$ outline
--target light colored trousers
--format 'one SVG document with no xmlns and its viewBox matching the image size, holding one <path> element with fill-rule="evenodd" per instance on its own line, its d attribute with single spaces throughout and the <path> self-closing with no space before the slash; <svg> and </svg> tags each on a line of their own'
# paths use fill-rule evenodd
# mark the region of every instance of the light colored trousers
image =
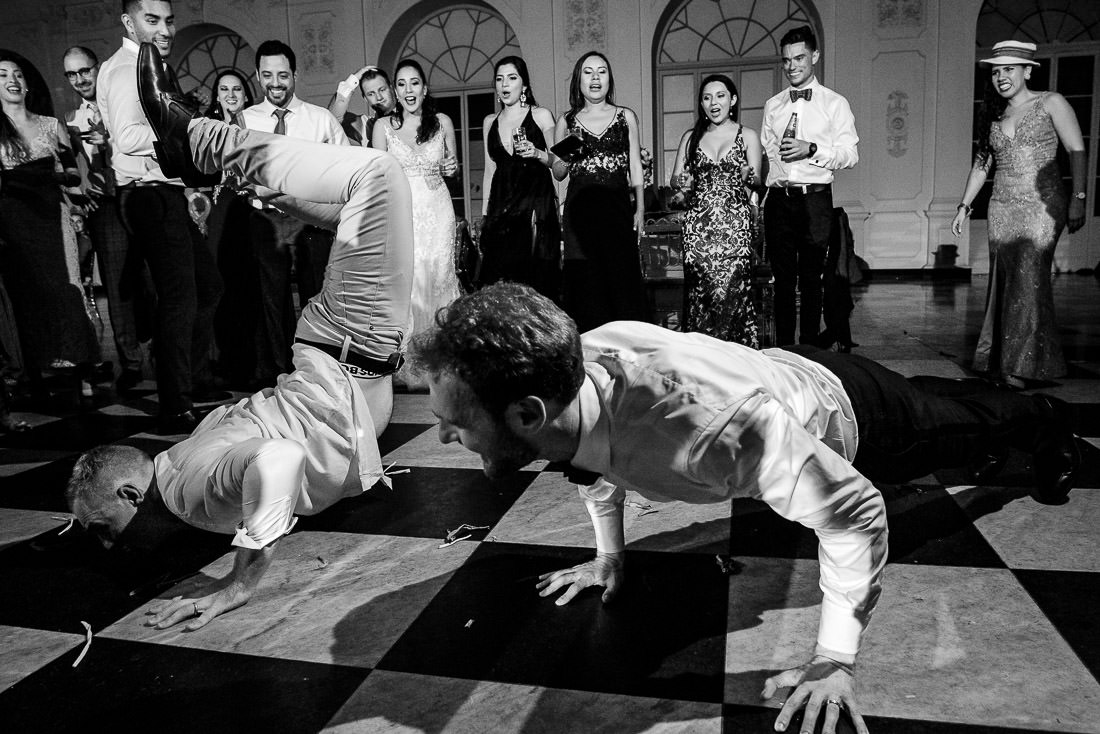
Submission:
<svg viewBox="0 0 1100 734">
<path fill-rule="evenodd" d="M 304 306 L 294 336 L 341 347 L 384 362 L 400 351 L 409 323 L 413 270 L 412 204 L 409 184 L 397 160 L 385 152 L 369 148 L 329 145 L 246 129 L 201 117 L 189 125 L 190 146 L 198 168 L 208 173 L 230 171 L 259 188 L 256 192 L 264 201 L 308 223 L 336 232 L 321 291 Z M 378 434 L 388 423 L 392 407 L 391 378 L 358 381 L 366 396 Z"/>
</svg>

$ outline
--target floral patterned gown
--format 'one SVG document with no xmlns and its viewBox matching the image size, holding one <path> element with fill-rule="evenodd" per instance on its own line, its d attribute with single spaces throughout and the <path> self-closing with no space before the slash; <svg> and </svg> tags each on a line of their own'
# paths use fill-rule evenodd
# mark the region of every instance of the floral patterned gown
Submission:
<svg viewBox="0 0 1100 734">
<path fill-rule="evenodd" d="M 977 161 L 977 165 L 997 164 L 988 214 L 990 266 L 986 311 L 974 359 L 974 369 L 1004 375 L 1043 380 L 1066 375 L 1066 367 L 1056 323 L 1050 276 L 1056 242 L 1066 222 L 1067 203 L 1055 156 L 1059 143 L 1050 114 L 1044 106 L 1045 95 L 1040 95 L 1032 107 L 1019 118 L 1014 136 L 1009 138 L 995 122 L 989 131 L 994 160 Z"/>
<path fill-rule="evenodd" d="M 742 183 L 741 172 L 747 161 L 744 139 L 739 129 L 734 144 L 720 160 L 715 162 L 699 146 L 695 154 L 694 179 L 695 193 L 692 205 L 685 215 L 683 250 L 687 309 L 684 330 L 704 333 L 720 339 L 759 348 L 758 326 L 752 296 L 752 278 L 754 257 L 752 215 L 745 187 Z"/>
<path fill-rule="evenodd" d="M 449 304 L 460 295 L 460 287 L 455 270 L 455 216 L 449 190 L 440 172 L 440 165 L 446 154 L 442 128 L 424 144 L 414 149 L 398 137 L 389 124 L 385 124 L 384 129 L 390 153 L 398 159 L 410 183 L 413 207 L 414 267 L 411 303 L 411 322 L 407 338 L 431 325 L 438 309 Z M 412 387 L 423 387 L 424 383 L 415 380 L 404 367 L 398 374 L 397 381 Z"/>
</svg>

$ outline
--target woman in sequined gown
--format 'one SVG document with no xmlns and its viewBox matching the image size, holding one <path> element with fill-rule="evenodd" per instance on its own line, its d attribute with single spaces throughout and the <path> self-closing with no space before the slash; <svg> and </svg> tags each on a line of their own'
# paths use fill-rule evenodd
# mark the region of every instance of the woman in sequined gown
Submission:
<svg viewBox="0 0 1100 734">
<path fill-rule="evenodd" d="M 695 126 L 683 135 L 672 171 L 672 183 L 675 188 L 693 189 L 692 203 L 684 218 L 683 253 L 685 274 L 686 306 L 684 330 L 704 333 L 720 339 L 759 348 L 759 334 L 752 294 L 755 228 L 748 188 L 760 181 L 762 153 L 759 135 L 736 122 L 737 89 L 732 80 L 723 75 L 710 75 L 703 80 L 698 95 L 699 112 Z"/>
<path fill-rule="evenodd" d="M 0 243 L 0 267 L 16 321 L 24 363 L 24 372 L 31 381 L 31 390 L 45 395 L 41 372 L 60 360 L 75 364 L 77 387 L 99 357 L 98 340 L 85 308 L 76 259 L 75 233 L 71 224 L 68 205 L 63 203 L 61 186 L 76 186 L 80 180 L 67 132 L 57 119 L 33 113 L 27 106 L 28 87 L 18 62 L 12 57 L 0 56 L 0 100 L 3 110 L 0 120 Z"/>
<path fill-rule="evenodd" d="M 574 67 L 570 89 L 570 111 L 558 121 L 555 135 L 559 141 L 572 134 L 582 139 L 582 149 L 567 162 L 555 156 L 551 168 L 558 181 L 570 177 L 562 220 L 565 245 L 563 275 L 563 307 L 583 332 L 614 320 L 648 320 L 648 311 L 641 276 L 638 242 L 644 223 L 643 177 L 637 120 L 633 111 L 613 104 L 614 80 L 608 60 L 601 54 L 593 51 L 581 57 Z"/>
<path fill-rule="evenodd" d="M 979 128 L 979 149 L 952 227 L 958 237 L 973 200 L 994 165 L 995 179 L 988 213 L 990 268 L 986 310 L 973 362 L 974 370 L 986 372 L 1015 388 L 1026 387 L 1025 380 L 1047 380 L 1067 374 L 1055 317 L 1050 275 L 1056 242 L 1067 221 L 1067 203 L 1055 156 L 1060 139 L 1070 154 L 1075 192 L 1084 192 L 1085 168 L 1083 140 L 1072 109 L 1061 95 L 1051 92 L 1032 92 L 1026 84 L 1033 61 L 1015 56 L 1002 56 L 982 62 L 999 61 L 991 67 L 991 94 L 988 90 Z M 1084 223 L 1084 196 L 1071 198 L 1068 215 L 1071 233 Z M 1020 44 L 1025 50 L 1001 53 L 1025 53 L 1032 44 Z"/>
<path fill-rule="evenodd" d="M 461 295 L 455 268 L 455 215 L 449 190 L 443 178 L 457 173 L 458 163 L 454 156 L 455 138 L 453 124 L 447 115 L 435 112 L 435 103 L 428 91 L 423 71 L 417 62 L 405 59 L 398 64 L 393 78 L 398 104 L 393 114 L 378 121 L 373 128 L 372 147 L 390 152 L 401 164 L 409 180 L 413 201 L 414 267 L 410 326 L 406 339 L 430 326 L 437 310 Z M 396 382 L 410 388 L 422 389 L 427 385 L 402 368 L 396 376 Z"/>
<path fill-rule="evenodd" d="M 504 280 L 528 284 L 555 302 L 560 302 L 561 262 L 561 235 L 554 184 L 548 168 L 551 164 L 549 142 L 553 140 L 555 120 L 551 111 L 537 105 L 531 88 L 527 67 L 521 57 L 507 56 L 495 64 L 495 90 L 502 107 L 499 113 L 486 116 L 483 125 L 486 164 L 482 189 L 489 193 L 484 204 L 480 240 L 482 260 L 479 282 L 482 286 Z M 523 137 L 516 141 L 516 130 L 522 131 Z"/>
</svg>

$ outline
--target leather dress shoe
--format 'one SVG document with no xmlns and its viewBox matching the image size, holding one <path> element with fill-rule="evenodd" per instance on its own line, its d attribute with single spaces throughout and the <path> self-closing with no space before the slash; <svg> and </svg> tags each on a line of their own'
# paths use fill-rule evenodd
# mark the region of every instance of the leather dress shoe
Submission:
<svg viewBox="0 0 1100 734">
<path fill-rule="evenodd" d="M 196 414 L 194 410 L 190 409 L 177 413 L 160 415 L 158 419 L 158 432 L 163 435 L 169 435 L 190 434 L 201 421 L 200 417 Z"/>
<path fill-rule="evenodd" d="M 191 120 L 200 117 L 200 110 L 191 98 L 183 95 L 165 71 L 163 59 L 153 43 L 141 43 L 138 56 L 138 89 L 141 106 L 157 139 L 154 145 L 157 161 L 166 176 L 179 178 L 189 187 L 216 186 L 220 181 L 220 173 L 208 174 L 198 171 L 190 147 L 188 135 L 188 126 Z"/>
<path fill-rule="evenodd" d="M 1033 452 L 1033 465 L 1038 501 L 1048 504 L 1059 504 L 1063 502 L 1072 488 L 1074 479 L 1083 459 L 1073 429 L 1075 416 L 1072 407 L 1063 401 L 1046 395 L 1034 395 L 1034 399 L 1044 404 L 1049 412 L 1049 421 L 1038 431 Z"/>
</svg>

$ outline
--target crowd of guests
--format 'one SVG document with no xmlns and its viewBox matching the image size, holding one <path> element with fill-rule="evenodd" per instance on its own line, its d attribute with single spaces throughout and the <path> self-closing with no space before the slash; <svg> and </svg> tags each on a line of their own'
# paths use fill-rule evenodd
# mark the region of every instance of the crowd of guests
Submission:
<svg viewBox="0 0 1100 734">
<path fill-rule="evenodd" d="M 289 371 L 296 313 L 321 289 L 333 234 L 284 212 L 228 174 L 201 183 L 183 181 L 156 166 L 132 79 L 137 43 L 149 40 L 168 53 L 175 33 L 167 2 L 126 2 L 124 46 L 102 65 L 90 49 L 67 49 L 61 63 L 80 104 L 60 121 L 44 114 L 16 58 L 0 58 L 0 228 L 6 308 L 13 320 L 1 356 L 18 367 L 31 395 L 48 395 L 42 374 L 61 365 L 87 396 L 101 347 L 83 288 L 82 250 L 94 252 L 105 290 L 118 362 L 116 390 L 124 394 L 142 380 L 142 340 L 151 337 L 163 430 L 187 431 L 197 423 L 194 402 L 228 397 L 220 388 L 256 390 Z M 817 81 L 818 43 L 810 27 L 799 27 L 781 38 L 782 70 L 790 86 L 765 102 L 762 128 L 755 131 L 738 122 L 739 92 L 733 80 L 719 73 L 704 77 L 697 89 L 697 119 L 680 140 L 668 183 L 683 194 L 684 329 L 755 348 L 800 343 L 851 351 L 846 286 L 837 271 L 841 225 L 831 197 L 834 173 L 858 163 L 858 138 L 849 102 Z M 525 60 L 512 55 L 495 62 L 493 83 L 499 110 L 482 120 L 485 161 L 481 218 L 475 223 L 480 258 L 476 287 L 509 280 L 529 285 L 564 308 L 583 332 L 614 320 L 650 320 L 639 243 L 645 226 L 644 155 L 635 111 L 616 102 L 614 73 L 608 56 L 594 51 L 577 58 L 570 80 L 569 109 L 559 116 L 537 102 Z M 1065 374 L 1048 281 L 1054 247 L 1067 218 L 1054 158 L 1059 142 L 1070 152 L 1075 193 L 1068 203 L 1071 232 L 1083 222 L 1084 158 L 1081 131 L 1064 97 L 1027 88 L 1033 44 L 999 44 L 982 115 L 978 155 L 953 225 L 957 234 L 994 162 L 1000 169 L 990 209 L 991 291 L 974 367 L 1016 387 Z M 453 121 L 437 109 L 424 71 L 414 59 L 402 60 L 392 72 L 366 65 L 340 83 L 327 109 L 296 97 L 296 53 L 282 41 L 270 40 L 256 49 L 257 101 L 248 75 L 228 68 L 216 76 L 205 116 L 251 129 L 329 144 L 370 146 L 398 159 L 411 185 L 414 204 L 415 265 L 410 337 L 431 325 L 434 314 L 464 291 L 456 270 L 456 216 L 447 182 L 460 169 Z M 766 260 L 774 278 L 774 333 L 762 334 L 753 272 Z M 24 430 L 26 425 L 10 417 L 7 385 L 0 392 L 0 431 Z M 402 369 L 395 383 L 422 390 L 424 384 Z M 356 90 L 368 106 L 362 115 L 347 112 Z M 555 182 L 568 180 L 564 201 L 559 203 Z"/>
</svg>

